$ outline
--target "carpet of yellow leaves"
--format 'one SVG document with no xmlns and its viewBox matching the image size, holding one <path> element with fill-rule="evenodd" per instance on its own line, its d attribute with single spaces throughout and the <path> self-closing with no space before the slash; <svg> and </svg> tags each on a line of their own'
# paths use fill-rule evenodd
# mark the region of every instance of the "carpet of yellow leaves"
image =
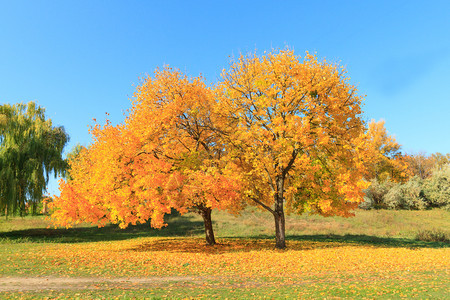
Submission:
<svg viewBox="0 0 450 300">
<path fill-rule="evenodd" d="M 416 248 L 351 245 L 335 242 L 289 241 L 287 250 L 274 250 L 272 240 L 231 239 L 219 240 L 220 244 L 212 247 L 206 246 L 202 238 L 181 238 L 143 238 L 120 241 L 68 244 L 47 244 L 44 252 L 17 253 L 17 255 L 28 256 L 41 265 L 41 270 L 53 274 L 58 266 L 60 275 L 127 276 L 139 277 L 150 276 L 181 276 L 186 275 L 235 277 L 268 277 L 286 279 L 326 277 L 336 278 L 371 274 L 386 277 L 413 272 L 429 271 L 434 272 L 448 272 L 450 265 L 450 248 Z"/>
</svg>

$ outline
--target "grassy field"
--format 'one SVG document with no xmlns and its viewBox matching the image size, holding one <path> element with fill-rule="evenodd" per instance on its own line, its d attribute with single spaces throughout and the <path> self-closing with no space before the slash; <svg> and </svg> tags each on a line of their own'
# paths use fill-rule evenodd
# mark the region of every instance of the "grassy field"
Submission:
<svg viewBox="0 0 450 300">
<path fill-rule="evenodd" d="M 39 298 L 62 299 L 114 299 L 215 298 L 248 299 L 255 298 L 280 299 L 291 298 L 320 299 L 402 299 L 419 298 L 448 299 L 450 251 L 448 242 L 429 242 L 415 239 L 419 232 L 435 230 L 449 236 L 450 212 L 441 210 L 419 211 L 357 211 L 354 218 L 324 218 L 316 216 L 287 216 L 287 250 L 274 250 L 273 221 L 269 214 L 248 208 L 242 215 L 236 217 L 222 212 L 214 212 L 213 219 L 218 246 L 205 246 L 201 218 L 194 214 L 171 216 L 166 220 L 169 226 L 160 230 L 150 229 L 148 225 L 133 226 L 123 230 L 113 225 L 102 228 L 83 226 L 71 229 L 52 229 L 44 217 L 0 219 L 0 298 L 34 299 Z"/>
</svg>

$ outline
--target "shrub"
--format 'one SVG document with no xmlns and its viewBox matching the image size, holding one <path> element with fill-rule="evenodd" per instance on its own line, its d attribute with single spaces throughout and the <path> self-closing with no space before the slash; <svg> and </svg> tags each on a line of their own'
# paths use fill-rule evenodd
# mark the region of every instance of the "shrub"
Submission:
<svg viewBox="0 0 450 300">
<path fill-rule="evenodd" d="M 448 165 L 439 170 L 434 170 L 433 175 L 424 182 L 424 195 L 428 200 L 431 207 L 443 207 L 450 211 L 450 165 Z"/>
<path fill-rule="evenodd" d="M 386 208 L 384 201 L 384 197 L 395 184 L 388 177 L 385 181 L 380 181 L 375 178 L 371 180 L 371 185 L 365 190 L 365 194 L 364 201 L 360 204 L 360 208 L 365 209 L 369 209 L 373 208 L 377 209 L 382 208 Z"/>
<path fill-rule="evenodd" d="M 447 233 L 442 231 L 442 230 L 435 229 L 433 230 L 427 230 L 419 231 L 417 235 L 416 236 L 416 240 L 424 241 L 429 242 L 449 242 L 450 238 L 448 234 Z"/>
<path fill-rule="evenodd" d="M 413 177 L 407 182 L 403 184 L 399 183 L 398 184 L 394 184 L 392 188 L 388 191 L 384 197 L 384 203 L 387 209 L 413 209 L 417 210 L 426 209 L 428 206 L 428 204 L 423 191 L 423 180 L 418 177 Z"/>
</svg>

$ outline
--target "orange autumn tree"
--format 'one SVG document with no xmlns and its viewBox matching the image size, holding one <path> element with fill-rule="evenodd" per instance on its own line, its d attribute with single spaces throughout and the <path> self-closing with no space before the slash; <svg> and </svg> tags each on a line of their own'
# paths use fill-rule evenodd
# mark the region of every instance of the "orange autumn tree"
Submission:
<svg viewBox="0 0 450 300">
<path fill-rule="evenodd" d="M 220 209 L 226 209 L 234 214 L 242 208 L 239 191 L 240 187 L 239 181 L 233 176 L 232 170 L 226 162 L 227 153 L 224 146 L 216 132 L 220 119 L 216 117 L 214 110 L 217 103 L 211 90 L 207 88 L 201 77 L 190 80 L 179 72 L 166 68 L 161 71 L 157 71 L 154 79 L 149 78 L 138 88 L 133 105 L 130 116 L 127 120 L 127 127 L 139 141 L 141 151 L 158 159 L 169 162 L 172 166 L 172 171 L 182 177 L 179 186 L 178 205 L 183 213 L 183 207 L 198 212 L 204 218 L 206 239 L 209 245 L 215 243 L 211 220 L 211 210 L 215 208 Z"/>
<path fill-rule="evenodd" d="M 203 217 L 207 244 L 215 244 L 211 218 L 212 209 L 225 209 L 234 213 L 241 209 L 239 190 L 239 182 L 233 177 L 224 160 L 227 154 L 213 130 L 216 119 L 213 113 L 215 102 L 212 92 L 205 85 L 202 78 L 195 78 L 191 80 L 177 71 L 166 68 L 161 71 L 156 71 L 154 78 L 147 78 L 137 89 L 130 113 L 123 125 L 113 126 L 108 123 L 103 127 L 95 126 L 92 130 L 95 142 L 71 162 L 70 182 L 61 182 L 61 197 L 55 197 L 53 217 L 58 225 L 67 225 L 74 222 L 85 221 L 96 223 L 101 226 L 108 222 L 119 223 L 122 228 L 130 224 L 143 223 L 150 219 L 153 227 L 159 228 L 165 225 L 163 218 L 173 208 L 183 213 L 189 210 L 196 211 Z"/>
<path fill-rule="evenodd" d="M 51 216 L 55 225 L 68 226 L 82 222 L 87 222 L 102 226 L 109 222 L 117 223 L 123 228 L 131 224 L 142 223 L 150 219 L 152 227 L 162 227 L 164 213 L 168 213 L 176 203 L 168 201 L 163 194 L 155 193 L 155 197 L 147 199 L 139 199 L 134 188 L 136 178 L 133 174 L 133 167 L 129 162 L 135 151 L 132 140 L 126 138 L 128 131 L 124 130 L 124 125 L 112 126 L 108 121 L 104 127 L 97 125 L 90 130 L 94 141 L 88 148 L 81 149 L 77 156 L 71 158 L 69 162 L 70 168 L 68 181 L 60 180 L 60 197 L 55 196 L 50 208 L 54 211 Z M 153 182 L 167 182 L 167 191 L 171 183 L 168 173 L 171 165 L 155 160 L 148 161 L 148 171 L 152 170 L 154 175 Z"/>
<path fill-rule="evenodd" d="M 270 212 L 275 219 L 276 248 L 285 248 L 285 209 L 299 213 L 308 212 L 328 216 L 337 215 L 347 217 L 363 198 L 363 190 L 368 184 L 363 181 L 365 146 L 358 137 L 364 132 L 364 124 L 360 118 L 362 97 L 357 95 L 355 87 L 348 83 L 344 70 L 338 66 L 320 60 L 308 53 L 304 59 L 294 55 L 293 51 L 287 50 L 260 56 L 239 57 L 223 75 L 223 79 L 219 87 L 220 103 L 217 109 L 225 120 L 219 124 L 227 124 L 228 128 L 222 128 L 230 155 L 241 162 L 241 175 L 243 186 L 243 194 L 247 200 Z"/>
</svg>

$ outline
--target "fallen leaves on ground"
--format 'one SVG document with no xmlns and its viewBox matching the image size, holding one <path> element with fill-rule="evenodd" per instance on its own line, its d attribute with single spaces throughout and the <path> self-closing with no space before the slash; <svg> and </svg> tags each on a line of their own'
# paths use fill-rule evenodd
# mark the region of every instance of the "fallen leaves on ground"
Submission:
<svg viewBox="0 0 450 300">
<path fill-rule="evenodd" d="M 285 281 L 301 278 L 329 276 L 336 277 L 343 276 L 347 278 L 364 274 L 374 274 L 386 278 L 410 272 L 437 271 L 441 272 L 450 269 L 449 248 L 424 248 L 386 247 L 362 245 L 352 245 L 336 242 L 290 241 L 287 250 L 273 249 L 273 240 L 233 239 L 224 239 L 216 246 L 207 246 L 201 238 L 140 238 L 131 240 L 69 244 L 32 244 L 25 249 L 7 252 L 0 266 L 0 273 L 4 274 L 82 276 L 131 276 L 135 277 L 158 276 L 176 276 L 193 275 L 197 276 L 252 277 L 264 277 L 279 278 Z"/>
</svg>

